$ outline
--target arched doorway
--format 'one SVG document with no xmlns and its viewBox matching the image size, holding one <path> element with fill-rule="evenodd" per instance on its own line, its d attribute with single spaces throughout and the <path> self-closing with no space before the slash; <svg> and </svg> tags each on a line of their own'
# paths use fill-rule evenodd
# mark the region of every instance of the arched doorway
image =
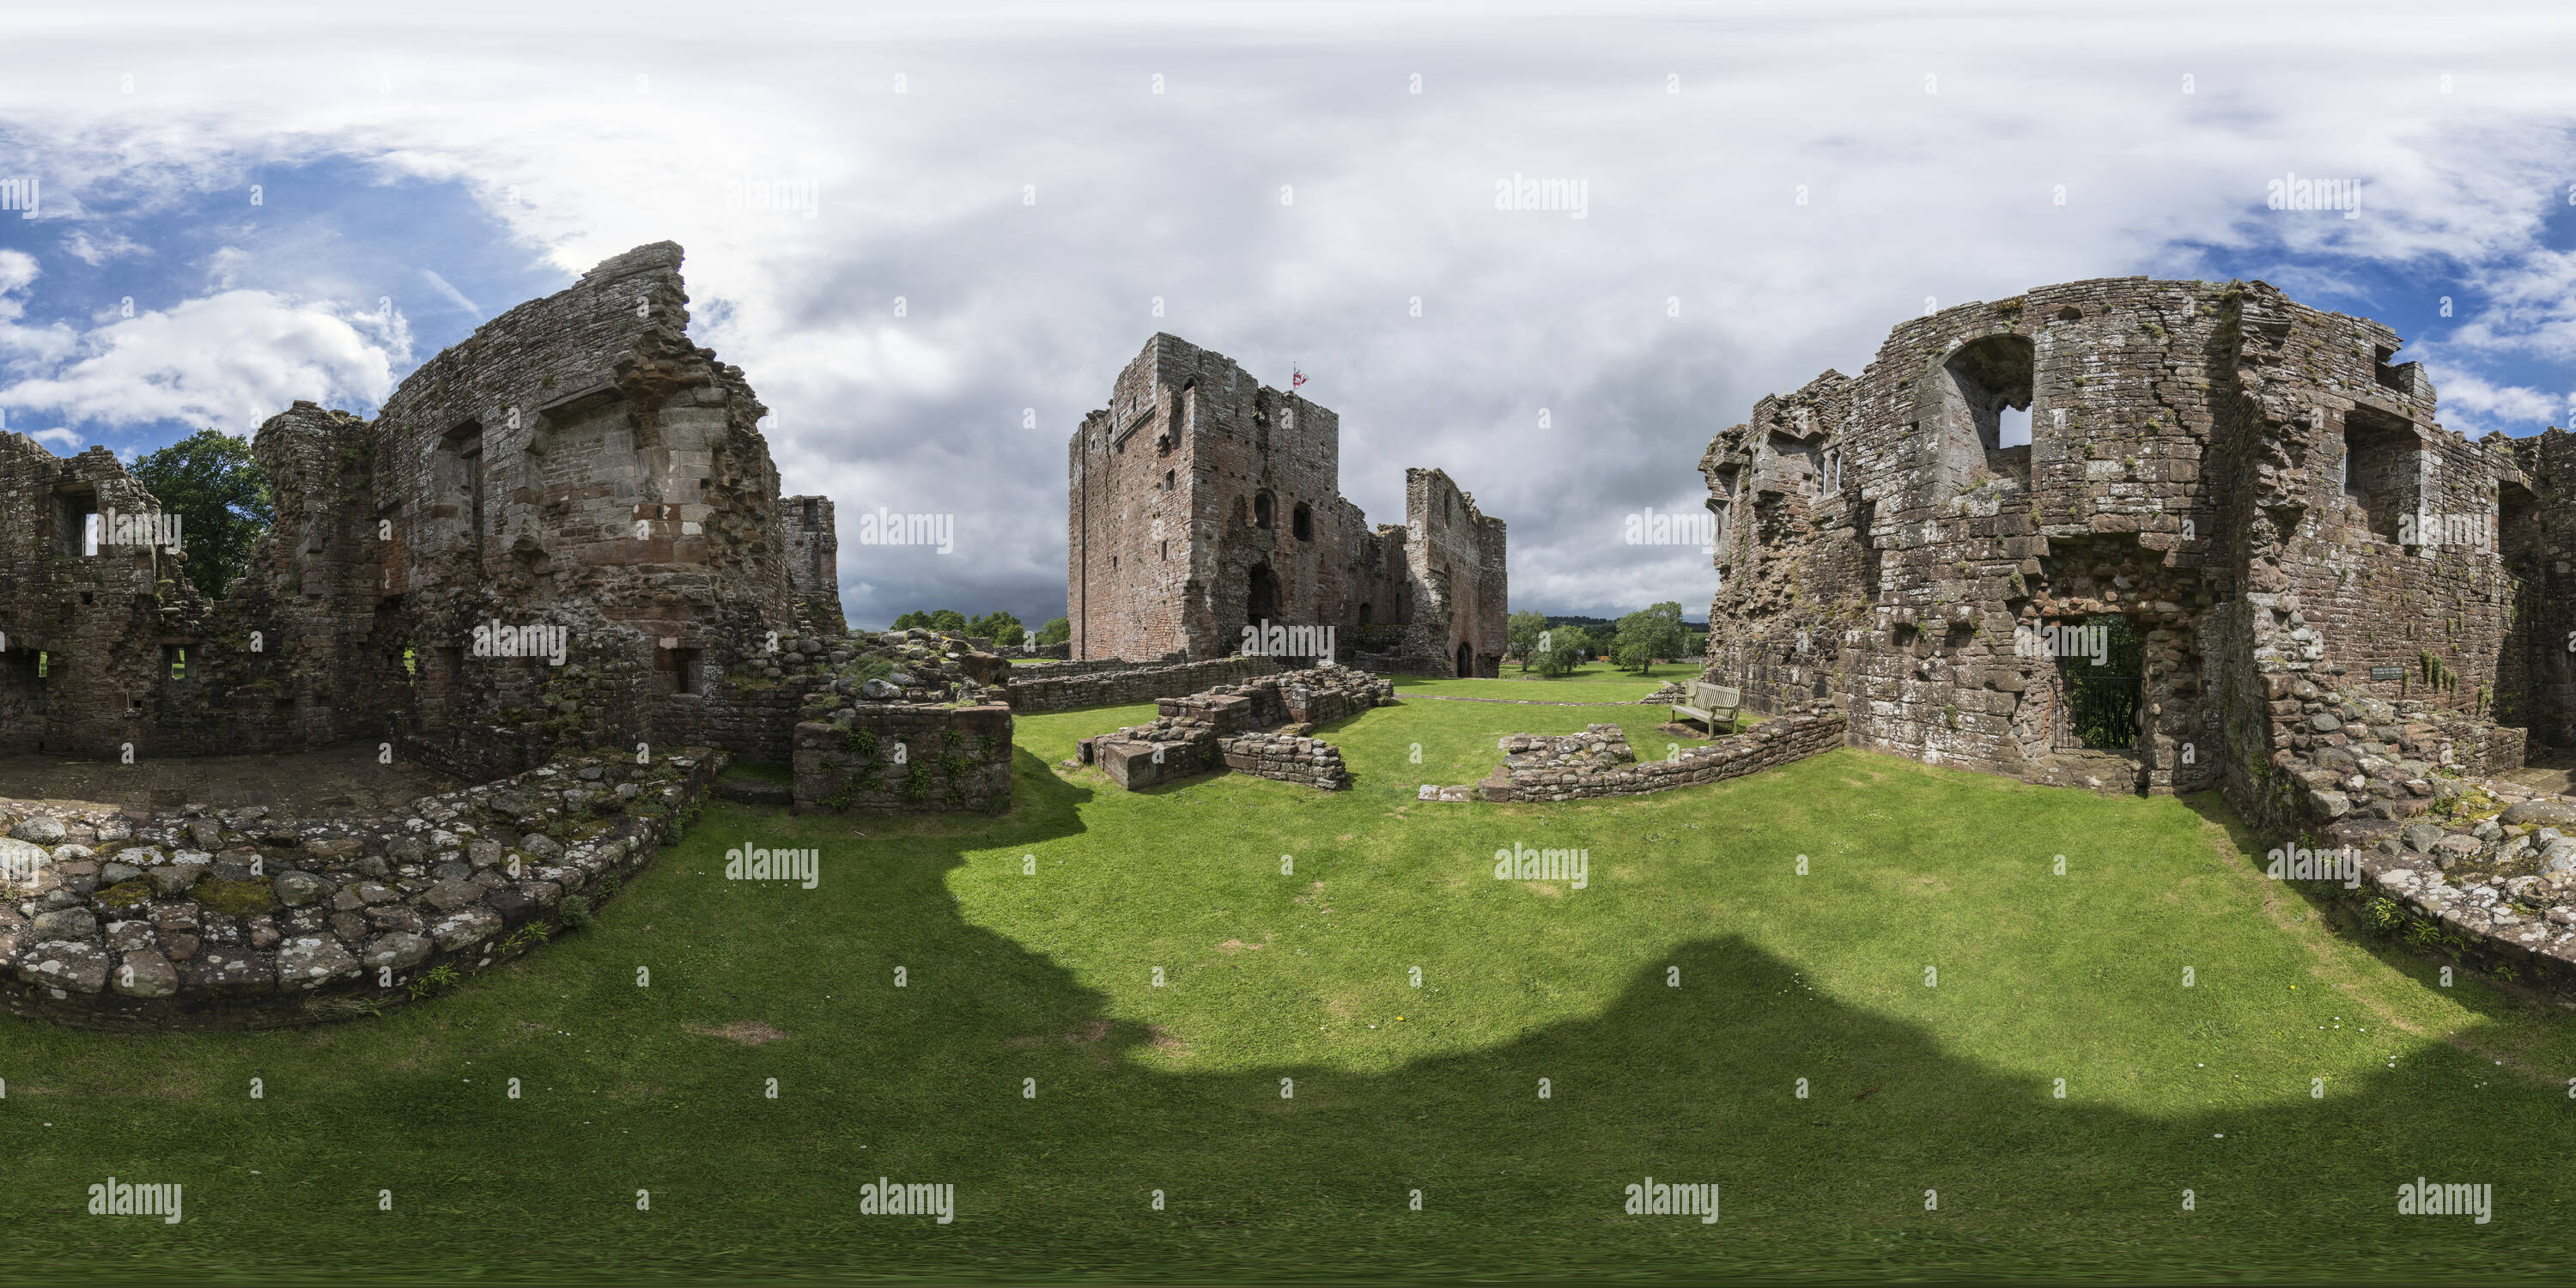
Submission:
<svg viewBox="0 0 2576 1288">
<path fill-rule="evenodd" d="M 1471 644 L 1461 641 L 1456 652 L 1456 677 L 1471 677 L 1475 674 L 1474 665 L 1474 656 Z"/>
<path fill-rule="evenodd" d="M 1277 575 L 1264 563 L 1250 568 L 1246 604 L 1246 625 L 1261 626 L 1279 613 L 1279 588 Z"/>
</svg>

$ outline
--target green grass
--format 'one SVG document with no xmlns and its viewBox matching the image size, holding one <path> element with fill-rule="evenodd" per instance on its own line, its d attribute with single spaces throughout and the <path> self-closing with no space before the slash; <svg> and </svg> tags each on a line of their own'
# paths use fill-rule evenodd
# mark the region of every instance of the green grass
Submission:
<svg viewBox="0 0 2576 1288">
<path fill-rule="evenodd" d="M 1564 677 L 1548 677 L 1518 670 L 1516 662 L 1505 663 L 1498 678 L 1447 678 L 1404 676 L 1391 677 L 1400 692 L 1418 692 L 1435 695 L 1502 698 L 1544 701 L 1591 701 L 1609 703 L 1637 703 L 1669 681 L 1693 679 L 1697 668 L 1688 662 L 1659 666 L 1644 678 L 1599 661 L 1584 664 Z"/>
<path fill-rule="evenodd" d="M 716 805 L 587 929 L 387 1017 L 307 1031 L 133 1038 L 7 1020 L 0 1050 L 0 1255 L 13 1279 L 105 1278 L 179 1270 L 199 1280 L 914 1276 L 979 1279 L 1515 1276 L 2563 1278 L 2576 1035 L 2567 1018 L 2328 926 L 2318 905 L 2256 875 L 2214 801 L 2101 799 L 1846 750 L 1717 786 L 1565 807 L 1417 804 L 1414 785 L 1474 781 L 1495 764 L 1497 736 L 1620 721 L 1643 740 L 1637 709 L 1420 702 L 1369 711 L 1330 730 L 1358 781 L 1343 794 L 1224 774 L 1136 794 L 1054 766 L 1081 736 L 1148 717 L 1146 706 L 1022 717 L 1010 816 L 851 820 Z M 107 1177 L 186 1184 L 183 1224 L 80 1215 L 86 1185 Z M 1621 1186 L 1644 1175 L 1723 1186 L 1722 1222 L 1622 1215 Z M 743 844 L 821 849 L 818 889 L 721 881 L 724 849 Z M 2496 1221 L 2395 1216 L 2395 1185 L 2417 1177 L 2494 1185 Z M 958 1221 L 858 1215 L 856 1186 L 877 1176 L 956 1185 Z M 1492 852 L 1514 844 L 1590 851 L 1590 888 L 1494 879 Z M 701 1032 L 747 1021 L 790 1035 L 757 1048 Z"/>
</svg>

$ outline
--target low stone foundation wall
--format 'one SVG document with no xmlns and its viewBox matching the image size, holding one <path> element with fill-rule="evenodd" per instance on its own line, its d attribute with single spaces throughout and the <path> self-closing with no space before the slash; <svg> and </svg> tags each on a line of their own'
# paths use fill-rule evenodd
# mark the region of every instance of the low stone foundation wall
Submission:
<svg viewBox="0 0 2576 1288">
<path fill-rule="evenodd" d="M 640 766 L 621 756 L 567 757 L 501 781 L 418 800 L 409 815 L 294 820 L 257 806 L 221 814 L 70 811 L 0 799 L 0 896 L 0 1010 L 77 1027 L 142 1031 L 279 1027 L 368 1014 L 430 996 L 469 974 L 522 954 L 566 927 L 578 927 L 693 816 L 725 753 L 691 748 Z"/>
<path fill-rule="evenodd" d="M 1012 708 L 998 704 L 951 707 L 945 705 L 861 702 L 830 722 L 812 719 L 795 726 L 793 808 L 800 813 L 823 811 L 875 814 L 921 812 L 1004 812 L 1011 801 Z"/>
<path fill-rule="evenodd" d="M 527 771 L 548 761 L 556 737 L 552 728 L 542 722 L 518 726 L 462 724 L 431 732 L 399 727 L 388 736 L 398 757 L 436 769 L 465 782 L 491 782 Z"/>
<path fill-rule="evenodd" d="M 1160 700 L 1156 721 L 1079 741 L 1076 763 L 1096 763 L 1120 786 L 1133 791 L 1224 767 L 1260 776 L 1337 791 L 1350 785 L 1350 776 L 1337 748 L 1310 735 L 1314 725 L 1394 701 L 1390 682 L 1342 667 L 1319 667 L 1260 677 L 1238 686 L 1222 684 L 1205 692 Z"/>
<path fill-rule="evenodd" d="M 1259 731 L 1218 739 L 1223 765 L 1231 770 L 1280 781 L 1314 786 L 1327 791 L 1346 789 L 1352 781 L 1338 749 L 1323 740 L 1283 732 Z"/>
<path fill-rule="evenodd" d="M 2525 731 L 2349 692 L 2325 691 L 2304 678 L 2275 677 L 2274 716 L 2293 723 L 2252 812 L 2283 862 L 2280 879 L 2329 881 L 2317 889 L 2356 908 L 2368 923 L 2422 950 L 2439 949 L 2501 975 L 2576 998 L 2576 835 L 2576 800 L 2485 776 L 2521 766 Z"/>
<path fill-rule="evenodd" d="M 1059 679 L 1045 676 L 1011 680 L 1004 692 L 1014 712 L 1054 711 L 1105 705 L 1126 705 L 1195 693 L 1214 685 L 1240 682 L 1279 671 L 1276 661 L 1266 657 L 1233 657 L 1193 663 L 1122 670 Z"/>
<path fill-rule="evenodd" d="M 1498 742 L 1507 759 L 1474 787 L 1424 785 L 1419 794 L 1422 800 L 1517 802 L 1554 801 L 1647 793 L 1720 781 L 1803 759 L 1844 744 L 1846 724 L 1842 715 L 1826 707 L 1802 706 L 1750 729 L 1703 746 L 1684 748 L 1672 759 L 1637 762 L 1619 725 L 1593 723 L 1582 735 L 1509 735 Z"/>
</svg>

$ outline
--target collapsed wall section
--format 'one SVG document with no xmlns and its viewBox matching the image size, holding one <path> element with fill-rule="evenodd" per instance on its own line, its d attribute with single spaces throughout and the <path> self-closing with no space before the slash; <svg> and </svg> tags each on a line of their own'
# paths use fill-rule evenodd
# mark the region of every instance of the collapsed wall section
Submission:
<svg viewBox="0 0 2576 1288">
<path fill-rule="evenodd" d="M 2554 672 L 2508 548 L 2539 568 L 2554 507 L 2531 477 L 2548 455 L 2466 442 L 2437 428 L 2431 388 L 2385 326 L 2298 306 L 2264 283 L 2157 282 L 2135 277 L 2045 286 L 2008 300 L 1955 307 L 1899 325 L 1858 380 L 1830 372 L 1716 436 L 1701 463 L 1717 528 L 1708 678 L 1741 688 L 1755 712 L 1828 697 L 1847 711 L 1854 743 L 2022 778 L 2120 791 L 2263 790 L 2291 719 L 2271 677 L 2314 673 L 2489 721 L 2503 704 L 2552 712 Z"/>
</svg>

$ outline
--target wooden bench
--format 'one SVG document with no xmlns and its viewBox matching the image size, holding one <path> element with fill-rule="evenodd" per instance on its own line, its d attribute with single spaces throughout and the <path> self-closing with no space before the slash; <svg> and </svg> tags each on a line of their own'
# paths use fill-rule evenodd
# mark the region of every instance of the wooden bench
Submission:
<svg viewBox="0 0 2576 1288">
<path fill-rule="evenodd" d="M 1673 704 L 1671 708 L 1676 724 L 1696 720 L 1705 723 L 1713 737 L 1719 733 L 1721 723 L 1726 726 L 1725 732 L 1733 732 L 1741 704 L 1740 690 L 1694 680 L 1689 686 L 1688 693 L 1692 705 Z"/>
</svg>

